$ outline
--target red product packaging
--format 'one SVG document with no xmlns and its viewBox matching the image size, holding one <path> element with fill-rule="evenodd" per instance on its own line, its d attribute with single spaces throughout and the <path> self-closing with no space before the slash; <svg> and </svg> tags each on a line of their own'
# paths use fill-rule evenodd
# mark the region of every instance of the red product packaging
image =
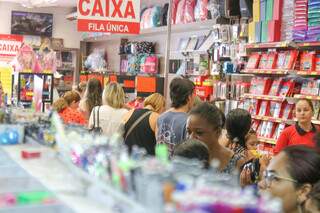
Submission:
<svg viewBox="0 0 320 213">
<path fill-rule="evenodd" d="M 283 0 L 274 0 L 273 11 L 273 20 L 276 20 L 281 21 L 282 17 L 282 16 Z"/>
<path fill-rule="evenodd" d="M 290 119 L 294 116 L 293 115 L 294 104 L 284 103 L 286 104 L 283 104 L 281 113 L 281 117 L 284 119 Z"/>
<path fill-rule="evenodd" d="M 317 54 L 315 60 L 315 70 L 319 72 L 320 70 L 320 54 Z"/>
<path fill-rule="evenodd" d="M 267 53 L 263 53 L 261 57 L 259 65 L 259 69 L 266 69 L 267 68 L 268 58 L 268 54 Z"/>
<path fill-rule="evenodd" d="M 297 58 L 299 54 L 299 51 L 297 50 L 292 50 L 288 52 L 287 52 L 284 64 L 284 69 L 293 69 L 295 65 Z"/>
<path fill-rule="evenodd" d="M 278 78 L 280 79 L 274 79 L 271 86 L 270 90 L 268 94 L 271 96 L 277 96 L 279 95 L 279 91 L 283 81 L 283 78 Z"/>
<path fill-rule="evenodd" d="M 313 51 L 311 52 L 303 52 L 301 56 L 300 63 L 300 69 L 304 71 L 314 71 L 315 69 L 315 52 Z"/>
<path fill-rule="evenodd" d="M 270 105 L 269 115 L 274 118 L 280 118 L 281 108 L 282 103 L 280 102 L 272 101 L 271 100 Z"/>
<path fill-rule="evenodd" d="M 269 21 L 268 26 L 268 42 L 276 42 L 280 41 L 281 33 L 281 21 L 277 20 L 271 20 L 273 21 Z"/>
<path fill-rule="evenodd" d="M 272 69 L 276 68 L 277 56 L 279 55 L 275 52 L 270 53 L 268 54 L 268 58 L 266 66 L 266 69 Z"/>
<path fill-rule="evenodd" d="M 190 23 L 195 21 L 194 10 L 196 2 L 195 0 L 186 0 L 185 9 L 184 19 L 184 23 Z"/>
<path fill-rule="evenodd" d="M 264 116 L 268 115 L 270 107 L 270 102 L 268 101 L 262 101 L 260 107 L 259 112 L 259 116 Z"/>
<path fill-rule="evenodd" d="M 254 120 L 254 122 L 252 124 L 251 128 L 257 132 L 259 126 L 261 122 L 260 120 Z"/>
<path fill-rule="evenodd" d="M 258 66 L 260 61 L 261 55 L 258 53 L 255 53 L 251 54 L 251 55 L 248 61 L 246 68 L 249 69 L 256 69 Z"/>
<path fill-rule="evenodd" d="M 289 96 L 293 93 L 293 90 L 295 85 L 294 81 L 290 80 L 289 81 L 283 82 L 282 83 L 280 88 L 279 95 L 280 96 L 284 97 Z"/>
<path fill-rule="evenodd" d="M 42 154 L 38 151 L 28 151 L 25 150 L 21 151 L 21 157 L 24 159 L 28 159 L 39 158 L 41 155 Z"/>
</svg>

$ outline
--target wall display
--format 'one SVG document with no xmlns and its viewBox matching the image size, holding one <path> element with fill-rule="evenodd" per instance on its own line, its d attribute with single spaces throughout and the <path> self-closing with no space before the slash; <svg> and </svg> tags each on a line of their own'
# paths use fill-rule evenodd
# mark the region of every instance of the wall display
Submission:
<svg viewBox="0 0 320 213">
<path fill-rule="evenodd" d="M 53 25 L 53 16 L 52 14 L 40 13 L 34 13 L 19 11 L 12 11 L 11 22 L 11 34 L 26 35 L 30 35 L 43 36 L 52 37 Z"/>
<path fill-rule="evenodd" d="M 83 0 L 79 0 L 77 5 L 78 13 L 78 31 L 89 32 L 107 32 L 116 33 L 135 34 L 139 34 L 140 30 L 140 0 L 130 1 L 99 0 L 89 1 Z"/>
</svg>

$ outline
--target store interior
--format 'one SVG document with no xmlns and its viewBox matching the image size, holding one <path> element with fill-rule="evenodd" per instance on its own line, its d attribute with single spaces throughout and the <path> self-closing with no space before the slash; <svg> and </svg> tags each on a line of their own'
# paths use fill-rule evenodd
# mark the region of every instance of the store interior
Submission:
<svg viewBox="0 0 320 213">
<path fill-rule="evenodd" d="M 87 0 L 0 0 L 0 212 L 29 213 L 73 213 L 128 213 L 239 213 L 320 213 L 320 0 Z"/>
</svg>

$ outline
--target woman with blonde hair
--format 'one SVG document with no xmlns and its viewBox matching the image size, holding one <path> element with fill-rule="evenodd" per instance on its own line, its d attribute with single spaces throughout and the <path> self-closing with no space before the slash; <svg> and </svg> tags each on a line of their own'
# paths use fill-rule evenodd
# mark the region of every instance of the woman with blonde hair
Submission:
<svg viewBox="0 0 320 213">
<path fill-rule="evenodd" d="M 135 109 L 130 111 L 125 115 L 123 119 L 124 127 L 124 142 L 128 147 L 130 153 L 134 145 L 145 149 L 149 155 L 154 155 L 155 153 L 156 140 L 155 136 L 156 122 L 159 116 L 165 109 L 165 99 L 160 93 L 155 93 L 146 98 L 144 102 L 144 109 Z"/>
<path fill-rule="evenodd" d="M 122 118 L 127 111 L 124 107 L 125 103 L 125 94 L 123 88 L 119 84 L 115 82 L 110 82 L 112 83 L 107 84 L 103 92 L 102 97 L 102 101 L 103 105 L 94 107 L 91 113 L 89 121 L 89 129 L 96 128 L 101 128 L 104 135 L 110 137 L 119 130 L 121 124 Z"/>
<path fill-rule="evenodd" d="M 76 124 L 84 125 L 88 124 L 82 113 L 78 111 L 79 104 L 80 100 L 80 97 L 78 93 L 74 91 L 69 91 L 64 94 L 65 95 L 54 102 L 52 107 L 53 109 L 54 110 L 58 112 L 62 120 L 67 124 Z"/>
</svg>

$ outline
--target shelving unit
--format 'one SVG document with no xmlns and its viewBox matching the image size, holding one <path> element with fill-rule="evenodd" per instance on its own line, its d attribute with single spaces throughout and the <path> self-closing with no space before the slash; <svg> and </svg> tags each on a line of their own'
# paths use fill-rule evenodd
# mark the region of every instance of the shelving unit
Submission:
<svg viewBox="0 0 320 213">
<path fill-rule="evenodd" d="M 282 118 L 276 118 L 268 116 L 263 116 L 255 115 L 257 116 L 252 116 L 253 119 L 265 121 L 271 121 L 277 123 L 285 123 L 290 125 L 295 123 L 295 121 L 293 120 Z"/>
<path fill-rule="evenodd" d="M 263 100 L 278 101 L 282 101 L 286 100 L 287 97 L 276 96 L 262 95 L 258 95 L 246 93 L 241 97 L 243 98 L 247 98 L 256 99 Z"/>
<path fill-rule="evenodd" d="M 246 47 L 247 54 L 250 54 L 252 52 L 264 52 L 270 49 L 293 50 L 299 50 L 299 52 L 307 50 L 320 50 L 320 42 L 307 42 L 301 43 L 291 42 L 285 41 L 287 42 L 260 43 L 256 44 L 247 44 Z M 311 77 L 315 78 L 320 77 L 320 71 L 304 71 L 292 69 L 293 70 L 269 69 L 245 69 L 241 71 L 241 74 L 252 74 L 252 76 L 259 75 L 271 77 L 284 76 L 288 75 L 299 76 L 306 78 Z M 320 96 L 296 94 L 292 97 L 280 97 L 274 96 L 249 94 L 247 94 L 242 95 L 242 98 L 263 100 L 276 101 L 282 102 L 286 101 L 292 105 L 296 100 L 301 99 L 308 99 L 314 101 L 320 101 Z M 269 116 L 265 116 L 253 115 L 252 118 L 256 120 L 265 121 L 270 121 L 276 123 L 290 125 L 294 124 L 296 121 L 296 119 L 292 119 L 274 118 Z M 270 138 L 258 137 L 259 141 L 270 144 L 275 144 L 277 140 Z M 312 122 L 313 124 L 320 125 L 320 120 L 313 119 Z"/>
<path fill-rule="evenodd" d="M 242 70 L 241 73 L 252 74 L 265 74 L 282 75 L 286 75 L 292 72 L 291 70 L 275 69 L 244 69 L 246 70 Z"/>
<path fill-rule="evenodd" d="M 270 138 L 258 137 L 258 139 L 261 143 L 262 142 L 269 144 L 274 145 L 276 144 L 276 140 L 272 138 Z"/>
</svg>

